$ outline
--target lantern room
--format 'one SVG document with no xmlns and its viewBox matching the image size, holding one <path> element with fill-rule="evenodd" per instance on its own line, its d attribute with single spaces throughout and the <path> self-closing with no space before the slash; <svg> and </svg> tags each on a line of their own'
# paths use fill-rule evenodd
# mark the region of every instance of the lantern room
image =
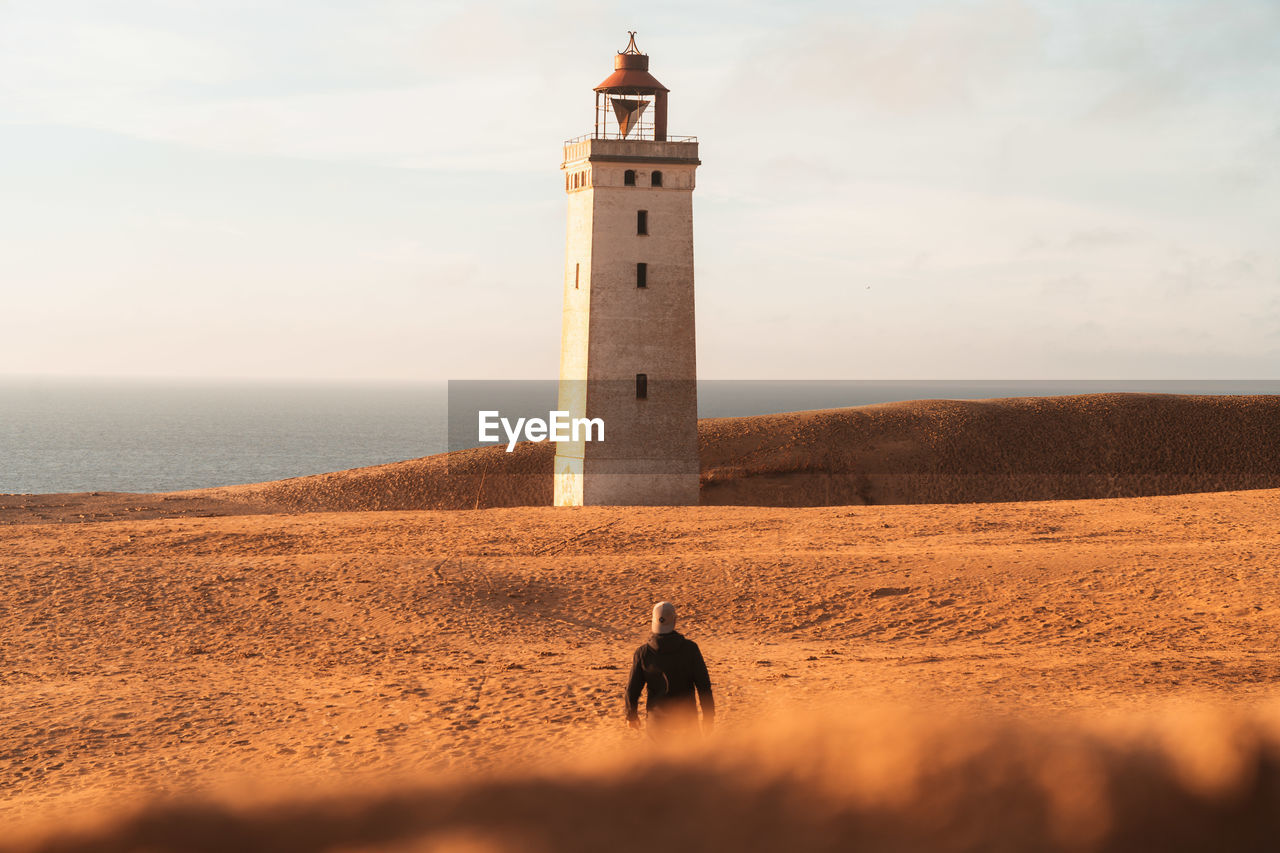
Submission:
<svg viewBox="0 0 1280 853">
<path fill-rule="evenodd" d="M 649 73 L 649 56 L 640 52 L 635 42 L 635 32 L 629 32 L 630 39 L 626 48 L 614 56 L 614 72 L 595 88 L 596 100 L 594 138 L 663 141 L 667 140 L 667 101 L 668 89 Z"/>
</svg>

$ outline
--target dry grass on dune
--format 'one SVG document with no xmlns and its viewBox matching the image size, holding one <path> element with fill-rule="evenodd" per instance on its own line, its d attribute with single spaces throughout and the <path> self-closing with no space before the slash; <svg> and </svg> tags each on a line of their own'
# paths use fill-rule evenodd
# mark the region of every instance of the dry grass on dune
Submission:
<svg viewBox="0 0 1280 853">
<path fill-rule="evenodd" d="M 818 505 L 985 502 L 1120 497 L 1280 487 L 1280 397 L 1103 394 L 1062 397 L 963 401 L 934 400 L 758 417 L 706 420 L 699 425 L 703 452 L 703 504 Z"/>
<path fill-rule="evenodd" d="M 1274 716 L 1187 710 L 1109 725 L 1043 724 L 905 715 L 898 711 L 848 713 L 837 720 L 813 714 L 769 723 L 661 752 L 547 758 L 542 772 L 439 778 L 393 788 L 335 790 L 324 796 L 275 795 L 262 802 L 211 800 L 144 807 L 134 815 L 77 831 L 46 830 L 0 853 L 87 853 L 91 851 L 320 853 L 324 851 L 494 853 L 684 850 L 935 851 L 1129 853 L 1141 851 L 1267 850 L 1280 832 L 1280 737 Z"/>
<path fill-rule="evenodd" d="M 965 401 L 930 400 L 788 414 L 702 420 L 699 425 L 702 472 L 701 503 L 708 505 L 787 506 L 996 502 L 1180 494 L 1280 487 L 1280 396 L 1105 395 Z M 0 523 L 103 520 L 283 512 L 460 509 L 551 505 L 554 445 L 525 443 L 509 454 L 499 447 L 467 450 L 384 465 L 262 483 L 157 495 L 100 494 L 86 495 L 0 496 Z"/>
<path fill-rule="evenodd" d="M 958 503 L 1118 497 L 1280 487 L 1280 397 L 1108 394 L 978 401 L 921 401 L 831 410 L 700 421 L 703 505 L 801 506 L 920 503 Z M 463 509 L 551 504 L 552 445 L 524 443 L 511 455 L 498 448 L 473 450 L 371 468 L 190 494 L 228 501 L 266 503 L 284 510 Z"/>
<path fill-rule="evenodd" d="M 434 509 L 473 509 L 518 506 L 550 506 L 552 502 L 552 468 L 555 449 L 553 444 L 521 442 L 511 454 L 500 448 L 475 448 L 403 462 L 265 483 L 205 490 L 186 494 L 236 502 L 254 502 L 290 511 L 352 511 Z"/>
</svg>

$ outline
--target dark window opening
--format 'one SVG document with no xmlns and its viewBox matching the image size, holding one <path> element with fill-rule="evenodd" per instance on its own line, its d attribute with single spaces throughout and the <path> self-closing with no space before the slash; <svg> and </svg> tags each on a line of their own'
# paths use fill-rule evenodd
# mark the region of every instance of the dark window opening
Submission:
<svg viewBox="0 0 1280 853">
<path fill-rule="evenodd" d="M 647 210 L 639 210 L 637 213 L 637 235 L 648 235 L 648 225 Z"/>
<path fill-rule="evenodd" d="M 580 264 L 575 264 L 575 289 L 579 289 L 580 273 Z"/>
<path fill-rule="evenodd" d="M 636 264 L 636 284 L 637 288 L 647 288 L 647 263 L 641 262 Z"/>
<path fill-rule="evenodd" d="M 639 373 L 636 376 L 636 398 L 640 400 L 647 399 L 647 374 Z"/>
<path fill-rule="evenodd" d="M 624 185 L 629 186 L 636 186 L 636 174 L 635 170 L 626 170 L 624 173 Z"/>
<path fill-rule="evenodd" d="M 661 171 L 654 171 L 651 176 L 651 185 L 654 187 L 663 187 L 663 175 Z"/>
</svg>

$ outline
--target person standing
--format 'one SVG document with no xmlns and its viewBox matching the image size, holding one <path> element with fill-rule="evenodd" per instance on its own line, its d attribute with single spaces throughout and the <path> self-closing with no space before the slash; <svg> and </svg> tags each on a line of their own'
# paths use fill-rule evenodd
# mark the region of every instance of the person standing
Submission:
<svg viewBox="0 0 1280 853">
<path fill-rule="evenodd" d="M 636 649 L 625 695 L 627 722 L 632 729 L 640 729 L 639 704 L 641 693 L 646 691 L 646 731 L 655 741 L 694 731 L 698 721 L 698 707 L 701 706 L 703 734 L 710 733 L 714 725 L 715 707 L 708 670 L 698 645 L 675 630 L 675 607 L 669 602 L 658 602 L 652 610 L 651 634 L 647 642 Z"/>
</svg>

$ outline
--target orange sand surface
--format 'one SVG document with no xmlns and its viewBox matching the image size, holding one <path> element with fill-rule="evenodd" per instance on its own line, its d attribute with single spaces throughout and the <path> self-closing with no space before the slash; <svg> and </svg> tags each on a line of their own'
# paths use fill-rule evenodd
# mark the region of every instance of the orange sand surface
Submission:
<svg viewBox="0 0 1280 853">
<path fill-rule="evenodd" d="M 8 499 L 0 523 L 0 817 L 3 850 L 1022 850 L 1261 849 L 1280 832 L 1280 736 L 1272 701 L 1280 684 L 1280 490 L 1076 501 L 814 507 L 554 508 L 128 517 L 135 496 L 64 499 L 63 516 L 102 524 L 35 523 L 31 499 Z M 660 598 L 677 602 L 683 630 L 704 648 L 722 709 L 715 737 L 674 754 L 658 754 L 622 724 L 620 693 L 631 651 L 644 636 L 649 606 Z"/>
<path fill-rule="evenodd" d="M 1280 398 L 1094 395 L 1044 399 L 933 401 L 700 422 L 703 507 L 550 509 L 551 445 L 478 450 L 292 480 L 180 493 L 0 496 L 0 822 L 0 850 L 594 851 L 599 850 L 1269 850 L 1280 828 Z M 721 711 L 715 736 L 663 753 L 622 725 L 620 695 L 631 650 L 645 637 L 647 609 L 669 598 L 710 663 Z"/>
</svg>

